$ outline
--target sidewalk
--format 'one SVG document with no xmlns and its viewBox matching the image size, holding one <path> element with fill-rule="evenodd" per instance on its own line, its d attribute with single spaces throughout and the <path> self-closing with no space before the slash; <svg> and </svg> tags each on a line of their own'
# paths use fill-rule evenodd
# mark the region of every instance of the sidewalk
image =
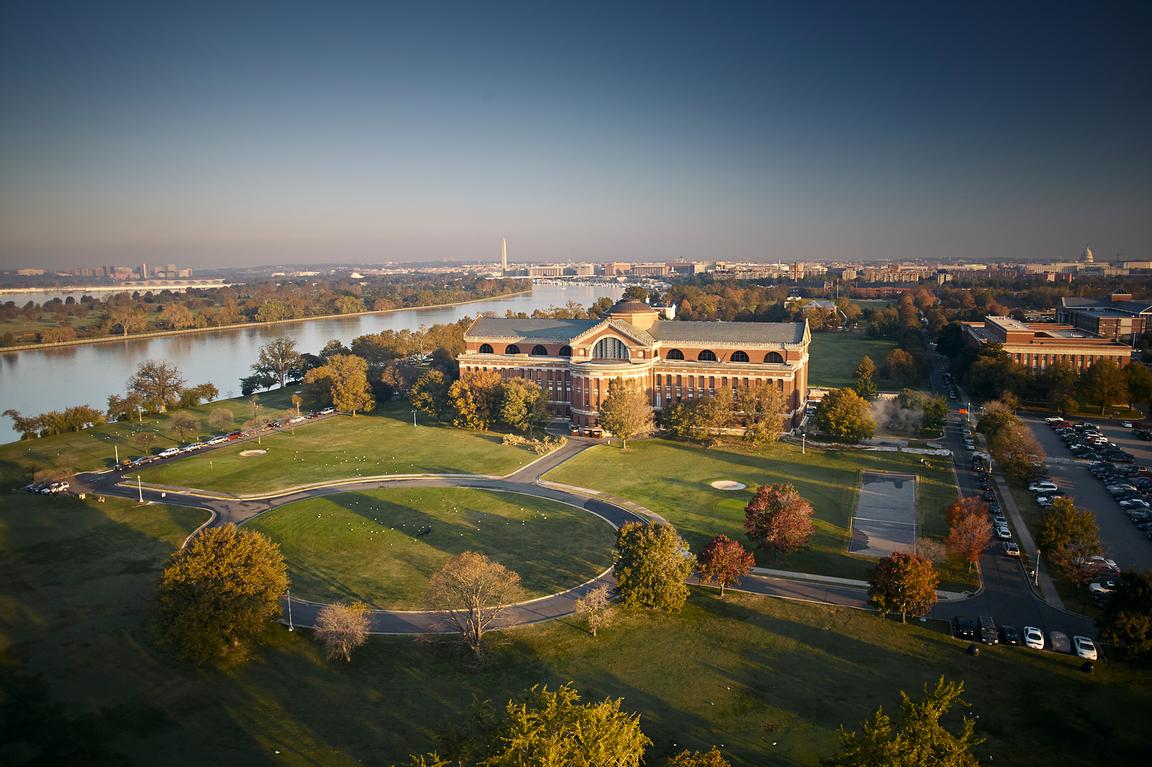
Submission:
<svg viewBox="0 0 1152 767">
<path fill-rule="evenodd" d="M 819 583 L 867 590 L 869 585 L 868 581 L 815 574 L 755 567 L 751 570 L 754 575 L 785 580 Z M 969 598 L 971 594 L 964 592 L 957 592 L 937 590 L 937 598 L 942 601 L 956 601 Z"/>
</svg>

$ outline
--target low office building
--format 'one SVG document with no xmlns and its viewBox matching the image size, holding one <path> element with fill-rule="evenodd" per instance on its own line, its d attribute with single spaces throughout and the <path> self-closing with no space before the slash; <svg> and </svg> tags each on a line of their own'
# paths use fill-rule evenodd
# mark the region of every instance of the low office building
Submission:
<svg viewBox="0 0 1152 767">
<path fill-rule="evenodd" d="M 1152 314 L 1152 300 L 1134 300 L 1130 293 L 1114 293 L 1104 298 L 1095 298 L 1066 296 L 1062 298 L 1056 314 L 1057 321 L 1068 324 L 1098 336 L 1130 343 L 1147 332 Z"/>
<path fill-rule="evenodd" d="M 1014 361 L 1035 373 L 1055 365 L 1065 365 L 1080 373 L 1100 359 L 1110 359 L 1120 366 L 1125 366 L 1131 361 L 1132 349 L 1109 338 L 1103 338 L 1069 325 L 1042 323 L 1029 324 L 1006 316 L 987 316 L 983 323 L 964 323 L 969 342 L 974 345 L 998 344 Z"/>
<path fill-rule="evenodd" d="M 625 300 L 617 303 L 603 320 L 573 320 L 478 318 L 465 334 L 466 350 L 459 358 L 462 378 L 478 371 L 494 370 L 505 377 L 524 377 L 537 383 L 546 392 L 553 409 L 579 427 L 598 427 L 600 406 L 614 378 L 635 381 L 646 393 L 655 411 L 681 400 L 690 401 L 714 395 L 717 390 L 769 382 L 783 390 L 788 404 L 787 425 L 797 425 L 803 413 L 808 377 L 810 332 L 806 323 L 694 322 L 662 319 L 659 311 L 640 301 Z"/>
</svg>

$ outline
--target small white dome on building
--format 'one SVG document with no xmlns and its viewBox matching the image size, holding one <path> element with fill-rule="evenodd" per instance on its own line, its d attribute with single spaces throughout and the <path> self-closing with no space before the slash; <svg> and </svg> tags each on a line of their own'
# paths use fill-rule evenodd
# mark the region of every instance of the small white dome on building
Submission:
<svg viewBox="0 0 1152 767">
<path fill-rule="evenodd" d="M 1094 255 L 1090 247 L 1086 246 L 1082 254 L 1081 258 L 1083 262 L 1088 263 L 1094 263 Z"/>
</svg>

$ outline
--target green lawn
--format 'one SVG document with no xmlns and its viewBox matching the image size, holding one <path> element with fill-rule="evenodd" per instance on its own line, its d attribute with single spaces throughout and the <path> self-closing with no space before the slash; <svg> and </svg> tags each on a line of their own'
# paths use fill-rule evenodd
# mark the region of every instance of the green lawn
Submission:
<svg viewBox="0 0 1152 767">
<path fill-rule="evenodd" d="M 181 444 L 180 436 L 170 429 L 170 416 L 145 416 L 142 421 L 110 423 L 82 431 L 0 445 L 0 487 L 9 487 L 30 482 L 36 470 L 62 467 L 74 471 L 87 471 L 113 466 L 116 454 L 122 459 L 157 452 L 165 448 Z M 210 436 L 213 432 L 208 423 L 209 416 L 215 409 L 225 409 L 234 413 L 232 428 L 238 429 L 253 414 L 248 399 L 238 398 L 210 403 L 199 407 L 174 412 L 195 414 L 201 421 L 201 433 L 188 439 Z M 260 394 L 260 415 L 272 418 L 285 417 L 294 413 L 289 400 L 292 390 L 277 390 Z M 133 439 L 140 431 L 154 435 L 154 442 L 146 448 L 140 447 Z"/>
<path fill-rule="evenodd" d="M 505 475 L 539 457 L 528 448 L 501 445 L 501 434 L 461 430 L 424 421 L 414 429 L 409 408 L 390 405 L 369 416 L 341 416 L 299 426 L 294 432 L 286 428 L 263 437 L 259 445 L 251 442 L 226 446 L 140 471 L 145 482 L 237 494 L 258 494 L 306 484 L 364 476 L 399 474 L 464 474 Z M 242 452 L 254 449 L 267 450 L 265 455 L 243 457 Z"/>
<path fill-rule="evenodd" d="M 868 613 L 734 594 L 720 601 L 713 592 L 696 589 L 681 615 L 629 614 L 595 640 L 571 621 L 555 622 L 490 636 L 487 662 L 478 668 L 458 642 L 374 637 L 349 663 L 325 661 L 306 631 L 271 630 L 272 643 L 245 666 L 227 674 L 189 667 L 154 649 L 148 630 L 149 606 L 166 554 L 200 520 L 194 512 L 114 503 L 86 506 L 74 500 L 5 496 L 0 502 L 0 700 L 0 737 L 23 740 L 22 745 L 0 744 L 4 763 L 111 765 L 386 765 L 435 746 L 434 736 L 464 721 L 474 700 L 502 702 L 535 684 L 574 682 L 587 698 L 621 697 L 654 742 L 646 763 L 659 766 L 674 749 L 720 744 L 736 766 L 812 765 L 835 749 L 837 725 L 857 726 L 877 705 L 897 709 L 900 689 L 915 692 L 941 674 L 964 682 L 979 734 L 990 741 L 979 749 L 981 763 L 1003 765 L 1062 764 L 1143 763 L 1150 747 L 1144 720 L 1152 705 L 1152 675 L 1146 667 L 1120 662 L 1108 647 L 1094 674 L 1082 674 L 1075 658 L 1004 647 L 987 648 L 976 658 L 931 625 L 887 623 Z"/>
<path fill-rule="evenodd" d="M 870 356 L 878 369 L 875 379 L 880 388 L 895 388 L 895 384 L 881 376 L 879 371 L 887 354 L 898 345 L 891 339 L 869 337 L 862 332 L 814 332 L 810 347 L 809 386 L 837 388 L 852 386 L 855 368 L 866 354 Z"/>
<path fill-rule="evenodd" d="M 247 524 L 279 543 L 289 566 L 294 596 L 317 601 L 354 600 L 382 608 L 419 610 L 429 577 L 456 553 L 477 550 L 518 573 L 529 598 L 556 593 L 593 578 L 610 565 L 615 534 L 611 526 L 590 513 L 563 504 L 527 496 L 458 488 L 403 489 L 336 494 L 290 504 L 262 515 Z M 430 527 L 431 533 L 418 537 L 417 532 Z"/>
<path fill-rule="evenodd" d="M 586 451 L 546 475 L 549 480 L 601 490 L 636 502 L 666 517 L 697 552 L 717 533 L 747 542 L 743 529 L 744 507 L 760 484 L 791 482 L 815 509 L 815 527 L 809 549 L 785 555 L 772 555 L 758 549 L 756 556 L 760 566 L 863 579 L 876 560 L 847 554 L 847 543 L 861 470 L 908 472 L 918 474 L 918 520 L 922 537 L 943 538 L 947 533 L 946 508 L 957 499 L 953 472 L 947 459 L 936 458 L 923 466 L 918 456 L 895 453 L 810 449 L 803 455 L 799 447 L 781 443 L 761 452 L 747 452 L 724 447 L 709 449 L 658 438 L 634 443 L 626 453 L 615 446 L 599 446 Z M 946 587 L 970 587 L 975 582 L 961 569 L 944 562 Z M 715 480 L 736 480 L 749 486 L 743 491 L 720 491 L 709 486 Z"/>
</svg>

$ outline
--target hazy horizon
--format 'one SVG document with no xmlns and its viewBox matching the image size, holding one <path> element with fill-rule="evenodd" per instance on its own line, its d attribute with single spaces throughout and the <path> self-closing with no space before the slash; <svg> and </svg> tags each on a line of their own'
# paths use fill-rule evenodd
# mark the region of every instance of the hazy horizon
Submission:
<svg viewBox="0 0 1152 767">
<path fill-rule="evenodd" d="M 53 267 L 172 262 L 195 268 L 294 263 L 497 260 L 503 236 L 513 262 L 698 259 L 782 261 L 909 259 L 1074 260 L 1088 243 L 1099 258 L 1152 259 L 1152 61 L 1150 12 L 1144 4 L 971 4 L 955 8 L 905 4 L 600 4 L 548 7 L 537 4 L 202 3 L 164 8 L 155 3 L 11 2 L 0 11 L 0 265 Z"/>
</svg>

